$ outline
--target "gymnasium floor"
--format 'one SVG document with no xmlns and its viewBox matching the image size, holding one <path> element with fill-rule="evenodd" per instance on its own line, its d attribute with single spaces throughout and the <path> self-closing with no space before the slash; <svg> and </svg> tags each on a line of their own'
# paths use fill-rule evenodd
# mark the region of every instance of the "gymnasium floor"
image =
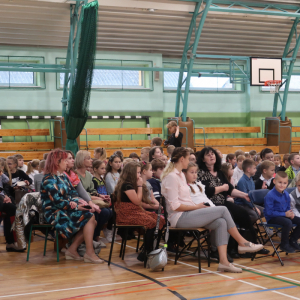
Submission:
<svg viewBox="0 0 300 300">
<path fill-rule="evenodd" d="M 234 263 L 244 269 L 242 274 L 221 273 L 217 272 L 217 263 L 213 262 L 208 269 L 206 261 L 202 260 L 202 273 L 198 274 L 197 260 L 193 257 L 184 258 L 178 265 L 174 265 L 174 256 L 169 256 L 170 260 L 164 272 L 151 272 L 143 268 L 143 264 L 136 260 L 135 246 L 137 241 L 128 241 L 124 262 L 118 257 L 119 243 L 115 245 L 113 255 L 112 264 L 109 268 L 107 264 L 95 265 L 74 261 L 66 261 L 63 254 L 60 255 L 61 262 L 56 263 L 56 254 L 53 250 L 53 243 L 48 241 L 46 257 L 42 256 L 43 240 L 36 236 L 31 250 L 30 261 L 26 263 L 26 253 L 9 253 L 5 251 L 4 237 L 0 237 L 0 299 L 75 299 L 79 300 L 90 299 L 175 299 L 212 299 L 216 298 L 229 299 L 277 299 L 300 299 L 300 253 L 287 256 L 282 255 L 285 266 L 281 266 L 277 258 L 269 257 L 252 261 L 248 259 L 236 259 Z M 108 259 L 110 243 L 107 248 L 103 249 L 100 254 L 101 259 Z"/>
</svg>

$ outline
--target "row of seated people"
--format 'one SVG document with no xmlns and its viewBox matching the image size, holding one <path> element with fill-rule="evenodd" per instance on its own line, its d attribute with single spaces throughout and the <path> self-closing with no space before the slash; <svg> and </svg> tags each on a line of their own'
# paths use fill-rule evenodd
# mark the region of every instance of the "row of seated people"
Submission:
<svg viewBox="0 0 300 300">
<path fill-rule="evenodd" d="M 122 155 L 117 153 L 110 157 L 105 168 L 106 162 L 97 160 L 92 163 L 89 152 L 81 151 L 77 154 L 75 162 L 76 172 L 72 170 L 74 166 L 74 159 L 72 154 L 58 150 L 50 153 L 47 159 L 42 182 L 42 197 L 45 208 L 49 207 L 49 211 L 45 210 L 45 217 L 48 222 L 55 222 L 57 230 L 66 237 L 74 235 L 77 231 L 81 232 L 66 253 L 66 258 L 80 259 L 76 251 L 76 245 L 82 242 L 83 237 L 89 241 L 99 237 L 101 228 L 112 216 L 109 208 L 104 215 L 102 207 L 99 213 L 99 206 L 94 204 L 96 201 L 109 202 L 109 197 L 103 193 L 103 187 L 110 189 L 114 192 L 118 208 L 117 219 L 120 224 L 139 224 L 143 221 L 148 228 L 145 241 L 151 241 L 157 216 L 152 211 L 157 209 L 158 203 L 147 183 L 153 181 L 152 189 L 157 188 L 156 195 L 160 194 L 157 182 L 162 178 L 162 193 L 166 198 L 170 222 L 173 227 L 206 227 L 212 230 L 213 250 L 217 248 L 219 253 L 220 270 L 241 271 L 228 263 L 226 254 L 227 242 L 228 235 L 221 231 L 221 228 L 227 228 L 232 237 L 238 242 L 240 252 L 251 252 L 260 250 L 262 246 L 249 243 L 240 236 L 231 220 L 252 232 L 252 242 L 256 243 L 256 236 L 250 216 L 243 207 L 227 200 L 229 195 L 235 197 L 249 201 L 247 194 L 234 188 L 221 170 L 221 157 L 213 148 L 205 148 L 194 156 L 189 149 L 176 148 L 171 155 L 171 162 L 164 169 L 164 164 L 161 160 L 162 152 L 160 147 L 155 147 L 148 152 L 149 160 L 153 160 L 152 165 L 145 161 L 138 163 L 133 160 L 125 162 L 122 170 Z M 7 158 L 7 165 L 12 174 L 16 173 L 18 161 L 12 158 Z M 87 247 L 87 253 L 86 261 L 98 263 L 103 261 L 93 255 L 93 251 Z M 216 206 L 211 215 L 209 210 L 200 210 L 208 207 L 202 204 L 210 202 L 208 196 Z M 140 254 L 140 260 L 150 250 L 152 242 L 145 244 L 145 252 Z M 225 219 L 228 226 L 216 226 L 224 221 L 212 219 L 214 214 L 217 219 Z M 152 178 L 151 166 L 155 167 L 154 174 L 157 178 Z M 76 223 L 75 227 L 70 226 L 71 220 Z M 220 211 L 219 206 L 223 206 L 221 215 L 216 211 Z M 89 230 L 81 230 L 86 224 Z M 182 174 L 181 169 L 185 170 L 186 178 Z M 195 213 L 199 214 L 200 218 L 193 217 Z M 83 208 L 89 204 L 91 209 Z M 197 164 L 191 162 L 197 158 Z M 12 246 L 7 241 L 8 249 Z M 81 196 L 78 200 L 74 195 Z M 31 183 L 29 179 L 21 178 Z M 94 173 L 94 179 L 90 173 Z M 198 197 L 198 203 L 194 200 Z M 178 182 L 179 178 L 184 180 Z M 95 229 L 90 231 L 94 225 Z M 94 213 L 92 217 L 89 213 Z M 146 153 L 148 149 L 144 149 Z"/>
</svg>

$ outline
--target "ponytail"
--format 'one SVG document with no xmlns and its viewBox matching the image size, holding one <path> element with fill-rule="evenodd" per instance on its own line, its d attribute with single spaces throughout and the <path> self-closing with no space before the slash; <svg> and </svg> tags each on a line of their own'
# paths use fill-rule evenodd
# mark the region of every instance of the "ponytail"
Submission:
<svg viewBox="0 0 300 300">
<path fill-rule="evenodd" d="M 35 159 L 31 161 L 27 164 L 28 169 L 27 167 L 27 171 L 26 174 L 29 175 L 37 168 L 38 168 L 40 161 L 41 160 Z"/>
</svg>

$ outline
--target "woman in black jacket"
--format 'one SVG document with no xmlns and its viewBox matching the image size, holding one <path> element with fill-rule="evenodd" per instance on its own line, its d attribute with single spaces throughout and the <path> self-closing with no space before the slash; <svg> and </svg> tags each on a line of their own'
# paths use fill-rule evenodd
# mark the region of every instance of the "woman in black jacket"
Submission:
<svg viewBox="0 0 300 300">
<path fill-rule="evenodd" d="M 249 230 L 251 235 L 251 242 L 256 243 L 257 241 L 257 236 L 248 213 L 244 208 L 236 204 L 226 200 L 228 195 L 235 197 L 243 198 L 250 202 L 248 195 L 234 188 L 232 184 L 227 179 L 221 170 L 221 159 L 215 150 L 209 146 L 202 149 L 197 157 L 197 163 L 199 167 L 198 176 L 198 180 L 205 185 L 205 192 L 208 198 L 217 206 L 221 205 L 227 207 L 235 223 L 240 227 Z M 229 253 L 234 256 L 236 256 L 232 238 L 228 245 Z M 268 250 L 262 249 L 259 253 L 267 254 Z"/>
</svg>

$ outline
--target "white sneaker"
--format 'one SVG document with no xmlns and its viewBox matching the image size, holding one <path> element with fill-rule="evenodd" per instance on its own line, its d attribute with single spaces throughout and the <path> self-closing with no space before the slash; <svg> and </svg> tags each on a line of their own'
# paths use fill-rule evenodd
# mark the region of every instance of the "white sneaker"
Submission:
<svg viewBox="0 0 300 300">
<path fill-rule="evenodd" d="M 113 230 L 109 230 L 106 228 L 102 230 L 104 231 L 103 232 L 105 237 L 110 244 L 112 241 L 113 234 Z"/>
</svg>

